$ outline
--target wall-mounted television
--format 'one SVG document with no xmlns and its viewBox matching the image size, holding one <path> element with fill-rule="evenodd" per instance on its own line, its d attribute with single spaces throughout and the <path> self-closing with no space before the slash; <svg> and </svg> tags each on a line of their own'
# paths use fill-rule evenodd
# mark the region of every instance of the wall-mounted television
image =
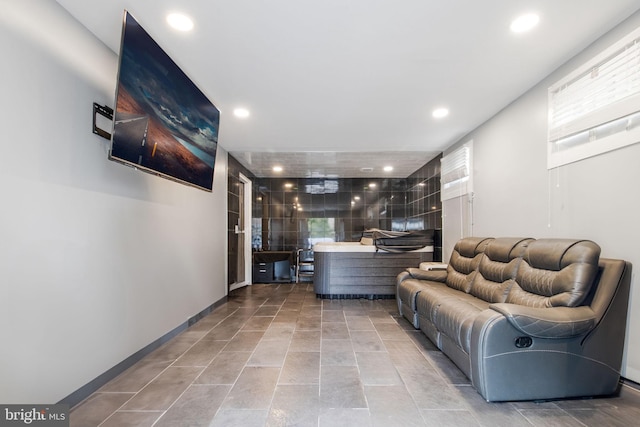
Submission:
<svg viewBox="0 0 640 427">
<path fill-rule="evenodd" d="M 119 61 L 114 120 L 109 159 L 170 179 L 208 191 L 212 191 L 214 169 L 217 147 L 220 112 L 129 13 L 125 10 Z"/>
</svg>

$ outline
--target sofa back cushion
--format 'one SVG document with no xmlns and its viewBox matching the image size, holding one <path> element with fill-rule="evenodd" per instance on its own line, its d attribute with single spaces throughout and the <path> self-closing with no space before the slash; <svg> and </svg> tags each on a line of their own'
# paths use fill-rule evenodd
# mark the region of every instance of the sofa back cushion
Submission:
<svg viewBox="0 0 640 427">
<path fill-rule="evenodd" d="M 560 306 L 573 307 L 581 304 L 589 292 L 598 272 L 598 265 L 600 253 L 600 247 L 593 242 L 585 240 L 551 239 L 539 239 L 529 244 L 519 268 L 515 279 L 516 283 L 510 289 L 506 302 L 535 307 L 556 307 Z"/>
<path fill-rule="evenodd" d="M 489 238 L 471 237 L 467 237 L 458 241 L 454 247 L 447 268 L 447 275 L 446 284 L 450 287 L 468 293 L 470 289 L 472 281 L 484 250 L 489 242 L 494 239 Z"/>
<path fill-rule="evenodd" d="M 478 298 L 491 303 L 505 302 L 510 289 L 513 284 L 521 261 L 527 247 L 534 239 L 526 238 L 496 238 L 488 244 L 480 261 L 477 274 L 474 276 L 471 284 L 470 293 Z"/>
</svg>

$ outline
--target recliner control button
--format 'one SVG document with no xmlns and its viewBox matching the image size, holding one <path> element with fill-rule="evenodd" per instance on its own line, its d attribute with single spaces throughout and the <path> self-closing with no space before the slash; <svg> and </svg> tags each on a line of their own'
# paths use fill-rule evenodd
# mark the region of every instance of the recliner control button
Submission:
<svg viewBox="0 0 640 427">
<path fill-rule="evenodd" d="M 515 341 L 515 346 L 518 348 L 527 348 L 531 346 L 532 345 L 532 341 L 531 337 L 517 337 Z"/>
</svg>

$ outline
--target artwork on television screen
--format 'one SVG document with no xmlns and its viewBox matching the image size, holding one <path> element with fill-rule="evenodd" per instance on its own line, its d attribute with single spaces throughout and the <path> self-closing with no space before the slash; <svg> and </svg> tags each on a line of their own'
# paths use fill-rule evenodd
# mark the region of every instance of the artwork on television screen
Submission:
<svg viewBox="0 0 640 427">
<path fill-rule="evenodd" d="M 109 158 L 145 171 L 208 191 L 212 190 L 220 116 L 219 111 L 129 13 L 125 10 L 119 65 L 114 123 Z"/>
</svg>

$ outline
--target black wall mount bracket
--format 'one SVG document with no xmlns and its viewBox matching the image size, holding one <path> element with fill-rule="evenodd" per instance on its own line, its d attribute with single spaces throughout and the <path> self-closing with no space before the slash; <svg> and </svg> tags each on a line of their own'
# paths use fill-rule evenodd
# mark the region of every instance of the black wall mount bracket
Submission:
<svg viewBox="0 0 640 427">
<path fill-rule="evenodd" d="M 113 119 L 113 109 L 107 106 L 102 106 L 94 102 L 93 105 L 93 133 L 98 135 L 106 139 L 111 139 L 111 134 L 105 130 L 97 126 L 97 116 L 98 114 L 103 117 L 110 121 L 114 120 Z"/>
</svg>

